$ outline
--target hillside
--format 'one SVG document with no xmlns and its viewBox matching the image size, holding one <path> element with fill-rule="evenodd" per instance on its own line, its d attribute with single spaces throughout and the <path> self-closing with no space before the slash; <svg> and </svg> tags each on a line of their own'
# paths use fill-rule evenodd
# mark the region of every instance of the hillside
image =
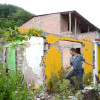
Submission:
<svg viewBox="0 0 100 100">
<path fill-rule="evenodd" d="M 10 28 L 8 27 L 14 28 L 15 26 L 19 26 L 20 25 L 24 22 L 31 18 L 31 17 L 35 15 L 33 14 L 32 14 L 29 12 L 28 12 L 25 10 L 19 7 L 13 5 L 1 4 L 0 5 L 0 28 L 4 29 L 5 28 Z"/>
</svg>

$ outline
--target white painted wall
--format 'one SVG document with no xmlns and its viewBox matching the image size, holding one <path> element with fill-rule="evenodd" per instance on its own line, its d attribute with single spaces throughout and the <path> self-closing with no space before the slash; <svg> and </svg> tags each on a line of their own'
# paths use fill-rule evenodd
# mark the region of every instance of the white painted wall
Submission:
<svg viewBox="0 0 100 100">
<path fill-rule="evenodd" d="M 95 47 L 95 69 L 93 69 L 93 82 L 96 86 L 97 82 L 95 75 L 99 76 L 98 75 L 98 41 L 94 41 Z"/>
<path fill-rule="evenodd" d="M 42 70 L 40 66 L 41 60 L 41 56 L 43 56 L 43 38 L 41 37 L 31 37 L 31 39 L 27 42 L 30 42 L 30 46 L 27 48 L 26 49 L 26 55 L 25 53 L 26 57 L 27 63 L 29 67 L 31 67 L 34 73 L 35 74 L 41 79 L 39 80 L 43 80 L 43 75 Z M 41 82 L 40 83 L 41 85 Z"/>
</svg>

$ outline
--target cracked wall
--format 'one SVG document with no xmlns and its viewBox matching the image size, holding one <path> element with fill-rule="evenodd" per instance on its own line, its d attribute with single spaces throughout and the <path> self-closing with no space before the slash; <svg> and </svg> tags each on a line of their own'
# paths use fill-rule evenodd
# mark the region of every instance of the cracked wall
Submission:
<svg viewBox="0 0 100 100">
<path fill-rule="evenodd" d="M 84 44 L 85 46 L 82 50 L 83 55 L 85 59 L 89 61 L 91 64 L 92 62 L 92 42 L 88 39 L 83 40 L 81 39 L 76 40 L 76 39 L 65 36 L 61 37 L 53 36 L 55 35 L 49 34 L 51 35 L 47 35 L 46 38 L 49 44 L 50 43 L 52 45 L 53 45 L 61 40 L 64 41 L 76 42 Z M 61 57 L 61 53 L 58 51 L 57 50 L 56 52 L 56 47 L 52 46 L 48 52 L 48 53 L 46 57 L 45 62 L 46 67 L 45 74 L 47 77 L 47 78 L 51 78 L 50 75 L 51 77 L 51 73 L 50 74 L 46 74 L 49 73 L 50 70 L 48 69 L 52 69 L 53 70 L 50 72 L 53 72 L 54 69 L 55 71 L 55 67 L 56 69 L 58 65 L 55 64 L 55 62 L 58 63 L 60 59 L 60 64 L 58 68 L 60 69 L 58 70 L 62 70 L 61 67 L 60 68 L 62 62 Z M 89 65 L 85 63 L 84 64 L 85 73 L 91 72 L 92 71 L 92 67 Z M 49 66 L 50 62 L 52 65 L 53 66 Z M 60 55 L 57 55 L 57 52 L 59 52 L 58 54 Z M 58 71 L 56 72 L 54 71 L 56 73 L 57 75 Z M 54 60 L 49 60 L 52 59 Z M 54 47 L 55 49 L 53 49 Z"/>
</svg>

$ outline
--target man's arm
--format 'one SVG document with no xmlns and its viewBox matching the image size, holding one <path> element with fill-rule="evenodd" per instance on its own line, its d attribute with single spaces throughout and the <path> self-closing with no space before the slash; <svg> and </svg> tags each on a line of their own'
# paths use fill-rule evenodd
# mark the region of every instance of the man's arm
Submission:
<svg viewBox="0 0 100 100">
<path fill-rule="evenodd" d="M 84 62 L 89 65 L 93 66 L 94 69 L 95 67 L 95 65 L 90 63 L 91 62 L 89 62 L 85 60 Z"/>
<path fill-rule="evenodd" d="M 87 64 L 93 66 L 94 69 L 96 67 L 94 66 L 96 65 L 92 64 L 86 60 L 85 60 L 83 56 L 81 54 L 81 60 L 85 62 Z"/>
</svg>

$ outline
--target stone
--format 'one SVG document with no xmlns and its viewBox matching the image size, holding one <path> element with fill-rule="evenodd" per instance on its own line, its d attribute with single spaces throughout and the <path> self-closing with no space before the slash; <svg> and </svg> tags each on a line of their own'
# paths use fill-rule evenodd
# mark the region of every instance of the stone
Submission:
<svg viewBox="0 0 100 100">
<path fill-rule="evenodd" d="M 40 98 L 36 98 L 36 100 L 42 100 Z"/>
</svg>

